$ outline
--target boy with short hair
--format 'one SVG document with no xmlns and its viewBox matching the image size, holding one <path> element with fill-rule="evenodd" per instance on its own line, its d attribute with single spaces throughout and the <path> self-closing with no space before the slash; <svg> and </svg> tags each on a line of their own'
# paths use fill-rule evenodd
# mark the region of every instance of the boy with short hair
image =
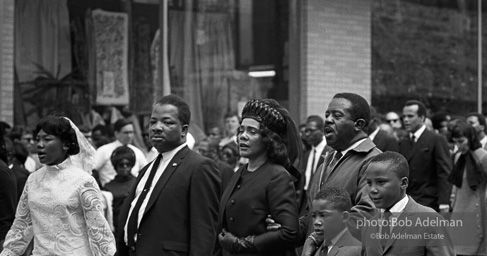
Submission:
<svg viewBox="0 0 487 256">
<path fill-rule="evenodd" d="M 428 218 L 433 219 L 437 218 L 442 219 L 444 218 L 431 208 L 419 204 L 410 197 L 406 195 L 406 190 L 408 186 L 409 167 L 407 161 L 401 154 L 388 151 L 375 156 L 371 159 L 366 170 L 366 179 L 369 190 L 369 196 L 377 208 L 381 210 L 380 216 L 375 216 L 369 221 L 364 220 L 362 228 L 362 239 L 363 249 L 366 256 L 381 255 L 455 255 L 452 242 L 447 232 L 445 227 L 439 226 L 437 227 L 417 225 L 418 222 Z M 442 239 L 429 239 L 425 234 L 435 235 Z M 405 222 L 408 220 L 412 222 Z"/>
<path fill-rule="evenodd" d="M 359 255 L 361 250 L 361 244 L 357 239 L 352 236 L 347 227 L 350 216 L 351 202 L 350 195 L 344 189 L 336 187 L 326 187 L 315 195 L 312 205 L 312 215 L 314 231 L 307 240 L 303 248 L 303 255 L 311 255 L 320 256 L 325 255 L 346 256 Z M 315 244 L 321 244 L 317 249 Z"/>
</svg>

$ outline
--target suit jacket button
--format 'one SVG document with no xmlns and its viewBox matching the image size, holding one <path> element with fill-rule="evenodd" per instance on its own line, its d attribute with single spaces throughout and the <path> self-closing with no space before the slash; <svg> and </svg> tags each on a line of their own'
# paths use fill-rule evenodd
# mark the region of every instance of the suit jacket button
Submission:
<svg viewBox="0 0 487 256">
<path fill-rule="evenodd" d="M 237 185 L 237 189 L 241 188 L 240 187 L 240 185 Z"/>
<path fill-rule="evenodd" d="M 235 200 L 231 200 L 231 204 L 235 204 Z"/>
<path fill-rule="evenodd" d="M 230 221 L 232 221 L 233 223 L 234 219 L 233 216 L 232 218 L 231 216 Z"/>
</svg>

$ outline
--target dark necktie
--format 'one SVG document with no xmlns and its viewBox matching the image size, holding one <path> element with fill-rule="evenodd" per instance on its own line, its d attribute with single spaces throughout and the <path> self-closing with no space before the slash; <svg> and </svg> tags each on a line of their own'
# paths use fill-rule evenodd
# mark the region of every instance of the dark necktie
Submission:
<svg viewBox="0 0 487 256">
<path fill-rule="evenodd" d="M 315 164 L 316 150 L 317 149 L 313 149 L 312 153 L 313 155 L 311 167 L 311 174 L 312 176 L 315 172 L 315 166 L 314 168 Z"/>
<path fill-rule="evenodd" d="M 328 254 L 328 249 L 331 244 L 332 244 L 330 240 L 326 240 L 323 245 L 322 248 L 321 253 L 320 251 L 320 256 L 327 256 Z"/>
<path fill-rule="evenodd" d="M 144 188 L 138 198 L 137 202 L 132 211 L 128 221 L 127 228 L 127 234 L 128 246 L 131 247 L 135 245 L 135 234 L 138 228 L 138 216 L 140 208 L 149 191 L 156 172 L 162 158 L 162 154 L 159 154 L 156 159 L 149 174 L 149 176 L 145 184 Z"/>
<path fill-rule="evenodd" d="M 387 209 L 384 211 L 383 218 L 383 224 L 387 224 L 381 226 L 381 244 L 383 249 L 384 249 L 387 243 L 390 233 L 390 227 L 389 222 L 390 224 L 390 218 L 392 215 L 392 214 L 389 209 Z"/>
<path fill-rule="evenodd" d="M 334 168 L 339 160 L 342 156 L 343 155 L 341 151 L 336 151 L 336 152 L 333 158 L 329 163 L 321 178 L 320 186 L 320 190 L 328 178 Z"/>
<path fill-rule="evenodd" d="M 411 137 L 410 143 L 412 146 L 415 142 L 415 137 L 413 133 Z"/>
<path fill-rule="evenodd" d="M 333 167 L 335 167 L 337 163 L 340 159 L 342 156 L 342 152 L 340 151 L 336 151 L 333 162 Z"/>
</svg>

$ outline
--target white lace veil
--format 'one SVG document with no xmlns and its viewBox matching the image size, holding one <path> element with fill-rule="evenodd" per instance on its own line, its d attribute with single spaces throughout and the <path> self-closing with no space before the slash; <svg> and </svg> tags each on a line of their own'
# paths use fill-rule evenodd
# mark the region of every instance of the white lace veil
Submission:
<svg viewBox="0 0 487 256">
<path fill-rule="evenodd" d="M 71 126 L 75 132 L 78 143 L 80 150 L 79 154 L 69 156 L 73 164 L 79 168 L 83 169 L 91 175 L 95 164 L 95 155 L 96 151 L 94 148 L 80 131 L 76 125 L 68 118 L 64 117 L 65 119 L 69 121 Z"/>
</svg>

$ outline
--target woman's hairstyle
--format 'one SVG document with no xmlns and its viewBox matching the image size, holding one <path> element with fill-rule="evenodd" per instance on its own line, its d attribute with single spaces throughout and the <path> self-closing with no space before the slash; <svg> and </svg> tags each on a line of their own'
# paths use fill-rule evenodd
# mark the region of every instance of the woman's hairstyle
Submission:
<svg viewBox="0 0 487 256">
<path fill-rule="evenodd" d="M 472 151 L 477 149 L 481 147 L 481 144 L 476 133 L 475 128 L 465 121 L 461 120 L 459 121 L 458 121 L 456 125 L 452 128 L 451 135 L 452 138 L 466 137 L 468 140 L 469 146 Z"/>
<path fill-rule="evenodd" d="M 136 161 L 136 157 L 134 151 L 127 146 L 120 146 L 113 151 L 111 156 L 110 159 L 113 166 L 116 170 L 117 165 L 124 159 L 129 160 L 130 164 L 132 167 L 134 166 Z"/>
<path fill-rule="evenodd" d="M 70 155 L 77 155 L 80 151 L 76 135 L 76 133 L 72 127 L 71 127 L 70 123 L 66 118 L 52 115 L 49 115 L 44 117 L 37 123 L 34 134 L 34 137 L 36 137 L 40 130 L 43 130 L 45 133 L 59 137 L 62 142 L 69 148 L 67 152 Z"/>
<path fill-rule="evenodd" d="M 242 111 L 242 119 L 247 118 L 251 118 L 257 121 L 262 125 L 260 130 L 263 142 L 267 147 L 267 154 L 270 161 L 288 168 L 293 164 L 296 159 L 301 159 L 302 153 L 302 144 L 297 126 L 291 118 L 289 112 L 275 101 L 272 99 L 254 99 L 247 102 Z"/>
</svg>

